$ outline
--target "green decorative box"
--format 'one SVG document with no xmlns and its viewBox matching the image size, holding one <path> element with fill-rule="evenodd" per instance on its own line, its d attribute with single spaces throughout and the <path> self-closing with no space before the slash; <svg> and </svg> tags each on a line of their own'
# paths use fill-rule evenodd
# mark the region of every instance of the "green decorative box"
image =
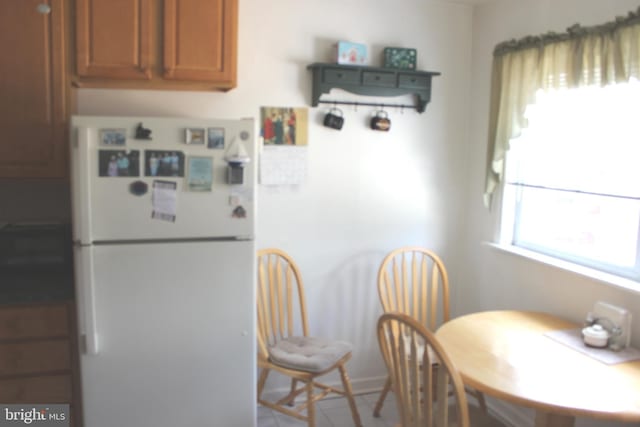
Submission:
<svg viewBox="0 0 640 427">
<path fill-rule="evenodd" d="M 386 47 L 384 50 L 384 67 L 390 68 L 414 70 L 416 69 L 417 53 L 416 49 L 406 48 Z"/>
</svg>

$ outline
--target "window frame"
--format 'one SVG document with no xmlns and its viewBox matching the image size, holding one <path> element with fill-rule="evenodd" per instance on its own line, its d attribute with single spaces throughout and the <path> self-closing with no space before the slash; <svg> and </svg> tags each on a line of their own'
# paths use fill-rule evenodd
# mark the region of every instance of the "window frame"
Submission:
<svg viewBox="0 0 640 427">
<path fill-rule="evenodd" d="M 570 253 L 548 246 L 532 244 L 528 242 L 518 241 L 519 225 L 519 220 L 522 207 L 521 203 L 522 193 L 526 187 L 520 183 L 509 182 L 508 177 L 513 176 L 512 169 L 517 166 L 517 160 L 514 156 L 512 150 L 508 150 L 505 156 L 503 179 L 500 184 L 500 206 L 498 234 L 497 236 L 498 246 L 509 249 L 514 249 L 513 252 L 530 254 L 534 258 L 538 258 L 535 254 L 552 260 L 556 260 L 562 264 L 567 263 L 577 268 L 568 268 L 572 270 L 578 269 L 582 270 L 586 269 L 590 272 L 588 276 L 598 276 L 605 275 L 621 279 L 628 285 L 627 280 L 636 284 L 636 290 L 640 289 L 640 238 L 640 213 L 637 218 L 638 224 L 635 248 L 635 264 L 631 267 L 627 268 L 606 262 L 600 262 L 594 259 Z M 550 192 L 557 191 L 562 191 L 570 193 L 584 195 L 585 193 L 578 190 L 543 188 L 536 189 Z M 595 194 L 587 194 L 587 196 L 598 196 Z"/>
</svg>

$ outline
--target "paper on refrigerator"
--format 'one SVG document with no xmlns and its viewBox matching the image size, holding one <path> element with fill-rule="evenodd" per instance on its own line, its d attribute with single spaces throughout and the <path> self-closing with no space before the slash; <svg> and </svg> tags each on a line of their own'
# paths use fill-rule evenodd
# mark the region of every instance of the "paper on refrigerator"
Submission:
<svg viewBox="0 0 640 427">
<path fill-rule="evenodd" d="M 153 188 L 152 201 L 153 207 L 152 218 L 171 222 L 175 222 L 177 209 L 177 186 L 176 182 L 155 180 L 153 183 Z"/>
</svg>

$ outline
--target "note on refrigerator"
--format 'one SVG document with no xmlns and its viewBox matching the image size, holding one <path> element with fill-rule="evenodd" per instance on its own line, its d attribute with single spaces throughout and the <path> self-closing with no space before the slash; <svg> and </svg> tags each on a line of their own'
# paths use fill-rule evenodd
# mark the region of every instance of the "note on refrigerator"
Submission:
<svg viewBox="0 0 640 427">
<path fill-rule="evenodd" d="M 177 195 L 177 183 L 168 181 L 153 180 L 153 188 L 152 201 L 153 207 L 152 218 L 171 222 L 175 222 L 176 217 Z"/>
</svg>

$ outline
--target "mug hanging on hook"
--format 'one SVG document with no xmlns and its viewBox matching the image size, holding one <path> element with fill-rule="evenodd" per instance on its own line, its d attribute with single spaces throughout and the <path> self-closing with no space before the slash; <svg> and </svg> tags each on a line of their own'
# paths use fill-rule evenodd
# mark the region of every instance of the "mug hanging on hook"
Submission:
<svg viewBox="0 0 640 427">
<path fill-rule="evenodd" d="M 376 111 L 371 119 L 370 125 L 371 129 L 379 131 L 389 131 L 390 129 L 391 123 L 389 118 L 387 112 L 381 109 Z"/>
<path fill-rule="evenodd" d="M 323 122 L 324 126 L 334 129 L 339 130 L 343 127 L 344 122 L 343 111 L 336 107 L 332 107 L 329 112 L 325 116 Z"/>
</svg>

